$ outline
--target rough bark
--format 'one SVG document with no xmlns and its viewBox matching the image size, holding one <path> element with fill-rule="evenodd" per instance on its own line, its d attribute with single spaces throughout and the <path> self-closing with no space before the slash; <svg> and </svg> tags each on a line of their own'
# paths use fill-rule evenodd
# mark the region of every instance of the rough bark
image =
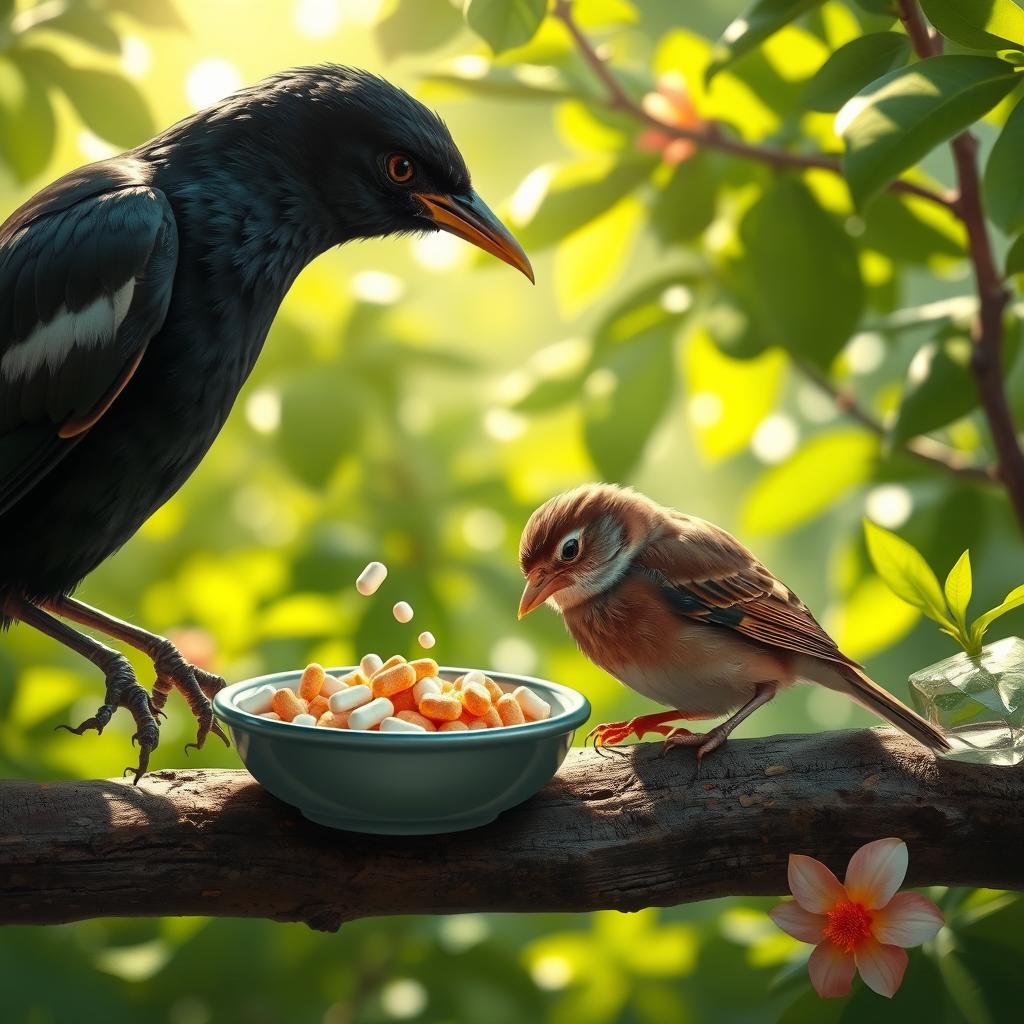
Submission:
<svg viewBox="0 0 1024 1024">
<path fill-rule="evenodd" d="M 644 744 L 604 758 L 593 750 L 574 750 L 558 776 L 537 796 L 484 829 L 441 837 L 391 838 L 355 835 L 317 827 L 268 795 L 243 771 L 177 770 L 151 773 L 136 787 L 118 780 L 48 783 L 0 782 L 0 923 L 55 923 L 100 916 L 203 915 L 264 917 L 334 930 L 347 920 L 384 914 L 483 911 L 581 911 L 669 905 L 735 894 L 786 893 L 787 854 L 796 851 L 820 857 L 841 875 L 851 851 L 866 841 L 895 834 L 910 845 L 909 885 L 957 884 L 1024 889 L 1024 770 L 940 762 L 904 736 L 882 729 L 733 741 L 706 760 L 697 777 L 691 752 L 676 750 L 661 758 L 659 744 Z"/>
</svg>

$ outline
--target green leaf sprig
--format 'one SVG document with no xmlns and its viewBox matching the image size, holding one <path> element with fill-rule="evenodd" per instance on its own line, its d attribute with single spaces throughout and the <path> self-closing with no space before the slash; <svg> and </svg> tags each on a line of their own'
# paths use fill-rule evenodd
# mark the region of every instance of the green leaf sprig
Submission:
<svg viewBox="0 0 1024 1024">
<path fill-rule="evenodd" d="M 933 620 L 973 658 L 980 653 L 985 632 L 997 618 L 1024 604 L 1024 585 L 1014 588 L 1000 604 L 968 623 L 967 612 L 973 589 L 972 571 L 969 551 L 964 551 L 949 573 L 942 588 L 935 574 L 919 551 L 899 536 L 865 519 L 864 525 L 868 551 L 876 572 L 894 594 Z"/>
</svg>

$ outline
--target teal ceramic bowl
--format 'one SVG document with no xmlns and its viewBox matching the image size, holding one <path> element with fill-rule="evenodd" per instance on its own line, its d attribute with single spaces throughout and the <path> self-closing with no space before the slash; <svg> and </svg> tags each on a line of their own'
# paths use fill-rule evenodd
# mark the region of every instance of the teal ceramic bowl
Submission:
<svg viewBox="0 0 1024 1024">
<path fill-rule="evenodd" d="M 478 731 L 424 734 L 364 732 L 301 726 L 259 718 L 236 707 L 236 699 L 263 685 L 290 686 L 301 677 L 300 670 L 263 676 L 228 686 L 215 695 L 214 706 L 217 716 L 228 725 L 242 761 L 255 778 L 274 796 L 298 809 L 307 819 L 333 828 L 366 833 L 401 835 L 439 834 L 475 828 L 494 820 L 500 813 L 527 800 L 549 781 L 566 757 L 576 729 L 591 715 L 588 699 L 569 687 L 531 677 L 487 673 L 506 690 L 526 684 L 552 705 L 552 715 L 545 721 Z M 444 667 L 440 676 L 454 680 L 468 669 Z M 343 675 L 349 668 L 329 669 L 332 674 Z"/>
</svg>

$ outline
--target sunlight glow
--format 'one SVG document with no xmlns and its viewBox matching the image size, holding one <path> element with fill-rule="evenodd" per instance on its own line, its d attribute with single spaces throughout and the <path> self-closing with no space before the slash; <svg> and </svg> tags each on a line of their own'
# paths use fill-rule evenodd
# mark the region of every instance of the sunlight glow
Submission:
<svg viewBox="0 0 1024 1024">
<path fill-rule="evenodd" d="M 294 22 L 300 33 L 312 38 L 322 38 L 334 34 L 342 24 L 344 17 L 340 0 L 300 0 L 294 11 Z"/>
<path fill-rule="evenodd" d="M 491 649 L 490 656 L 490 662 L 507 672 L 523 675 L 530 675 L 536 670 L 538 663 L 538 656 L 534 646 L 520 637 L 514 636 L 508 636 L 497 641 Z"/>
<path fill-rule="evenodd" d="M 446 272 L 469 262 L 472 250 L 460 242 L 458 238 L 450 233 L 437 231 L 414 238 L 411 243 L 413 257 L 422 267 L 435 272 Z"/>
<path fill-rule="evenodd" d="M 360 300 L 368 303 L 384 305 L 392 304 L 401 298 L 405 290 L 405 284 L 398 276 L 381 271 L 367 270 L 358 273 L 351 279 L 351 287 L 354 295 Z"/>
<path fill-rule="evenodd" d="M 771 464 L 781 462 L 793 453 L 799 440 L 799 432 L 796 422 L 789 416 L 778 412 L 768 416 L 759 424 L 751 440 L 751 451 L 762 463 Z"/>
<path fill-rule="evenodd" d="M 125 35 L 121 42 L 121 65 L 127 75 L 137 79 L 143 77 L 149 70 L 152 64 L 152 52 L 150 46 L 143 38 L 133 35 Z"/>
<path fill-rule="evenodd" d="M 246 419 L 252 429 L 258 433 L 266 435 L 273 434 L 279 428 L 281 417 L 281 400 L 279 392 L 272 388 L 262 388 L 250 394 L 245 404 L 245 413 Z"/>
<path fill-rule="evenodd" d="M 573 970 L 572 965 L 566 957 L 550 954 L 541 957 L 534 962 L 530 969 L 531 977 L 538 988 L 551 991 L 565 988 L 573 978 Z"/>
<path fill-rule="evenodd" d="M 687 414 L 692 424 L 698 428 L 705 429 L 712 427 L 719 423 L 724 413 L 724 405 L 720 396 L 712 392 L 698 392 L 691 395 L 687 403 Z"/>
<path fill-rule="evenodd" d="M 905 524 L 913 511 L 913 497 L 908 488 L 897 484 L 886 484 L 874 488 L 867 494 L 865 502 L 865 512 L 868 518 L 888 529 L 897 529 Z"/>
<path fill-rule="evenodd" d="M 234 64 L 220 58 L 211 58 L 196 63 L 188 74 L 186 82 L 186 91 L 189 101 L 196 110 L 210 106 L 241 87 L 243 81 L 240 71 Z"/>
<path fill-rule="evenodd" d="M 427 991 L 421 983 L 413 979 L 397 979 L 388 983 L 382 990 L 380 995 L 381 1007 L 388 1016 L 398 1019 L 408 1019 L 420 1015 L 426 1007 L 428 1002 Z"/>
</svg>

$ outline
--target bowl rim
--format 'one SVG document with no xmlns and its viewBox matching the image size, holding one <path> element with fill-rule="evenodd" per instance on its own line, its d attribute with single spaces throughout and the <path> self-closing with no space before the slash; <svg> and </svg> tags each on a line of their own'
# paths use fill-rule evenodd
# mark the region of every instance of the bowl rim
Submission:
<svg viewBox="0 0 1024 1024">
<path fill-rule="evenodd" d="M 304 743 L 332 744 L 340 748 L 376 748 L 399 745 L 405 748 L 422 746 L 433 747 L 450 743 L 473 746 L 507 742 L 527 741 L 574 731 L 591 716 L 591 705 L 586 696 L 574 688 L 537 677 L 501 672 L 485 672 L 494 681 L 522 685 L 556 694 L 567 702 L 567 709 L 543 721 L 479 730 L 421 734 L 414 733 L 329 729 L 263 719 L 237 708 L 232 701 L 241 693 L 260 685 L 275 684 L 279 686 L 302 676 L 302 668 L 252 677 L 227 686 L 215 695 L 213 702 L 216 715 L 233 727 L 272 738 L 300 740 Z M 464 667 L 440 666 L 439 675 L 456 677 L 472 670 Z M 355 670 L 358 666 L 327 668 L 328 674 L 342 675 Z"/>
</svg>

